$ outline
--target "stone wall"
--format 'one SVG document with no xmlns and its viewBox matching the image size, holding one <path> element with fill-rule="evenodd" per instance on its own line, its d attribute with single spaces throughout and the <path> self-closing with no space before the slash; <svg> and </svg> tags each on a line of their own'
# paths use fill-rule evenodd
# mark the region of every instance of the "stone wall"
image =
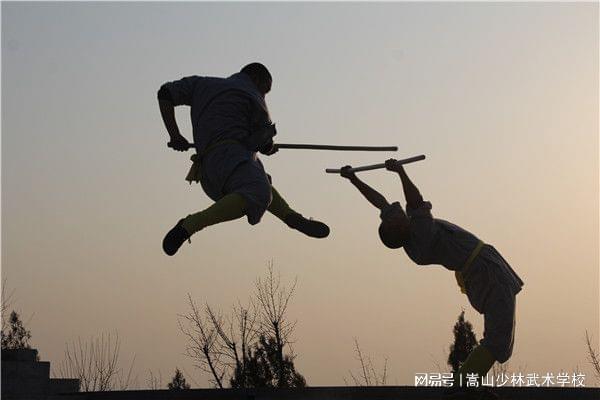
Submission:
<svg viewBox="0 0 600 400">
<path fill-rule="evenodd" d="M 1 392 L 3 400 L 46 400 L 49 396 L 64 393 L 71 393 L 79 391 L 79 381 L 76 379 L 50 379 L 50 362 L 38 361 L 38 352 L 34 349 L 18 349 L 14 350 L 1 350 Z"/>
</svg>

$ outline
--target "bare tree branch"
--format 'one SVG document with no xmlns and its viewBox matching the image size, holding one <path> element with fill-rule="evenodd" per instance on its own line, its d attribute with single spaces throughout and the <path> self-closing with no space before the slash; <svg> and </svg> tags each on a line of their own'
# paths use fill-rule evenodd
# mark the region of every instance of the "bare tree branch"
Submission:
<svg viewBox="0 0 600 400">
<path fill-rule="evenodd" d="M 291 286 L 287 287 L 281 283 L 281 278 L 279 274 L 275 275 L 273 265 L 273 260 L 268 263 L 268 271 L 266 279 L 258 278 L 255 285 L 256 289 L 255 296 L 258 302 L 260 318 L 259 319 L 259 326 L 261 331 L 268 336 L 274 337 L 277 349 L 278 375 L 278 381 L 280 384 L 285 381 L 283 364 L 284 364 L 283 348 L 292 342 L 291 335 L 295 327 L 296 321 L 291 322 L 286 319 L 287 310 L 290 300 L 294 294 L 297 283 L 297 278 L 295 278 Z"/>
<path fill-rule="evenodd" d="M 272 346 L 274 357 L 270 356 L 269 362 L 273 368 L 275 385 L 286 385 L 304 382 L 304 378 L 293 370 L 293 354 L 284 356 L 283 347 L 292 343 L 291 336 L 295 326 L 295 322 L 288 321 L 286 314 L 296 286 L 296 279 L 290 287 L 282 285 L 280 277 L 273 272 L 273 262 L 270 261 L 266 278 L 258 278 L 255 283 L 255 296 L 246 305 L 239 301 L 233 305 L 231 314 L 224 314 L 206 303 L 202 313 L 188 294 L 189 314 L 180 315 L 179 326 L 181 331 L 188 339 L 186 354 L 196 361 L 195 366 L 212 376 L 212 382 L 221 389 L 227 381 L 242 388 L 253 378 L 256 383 L 256 361 L 258 344 L 263 339 Z M 253 365 L 255 369 L 251 378 L 249 365 Z"/>
<path fill-rule="evenodd" d="M 152 370 L 148 370 L 148 377 L 146 381 L 147 387 L 148 389 L 153 390 L 157 390 L 164 389 L 163 384 L 162 373 L 159 368 L 158 375 L 155 375 Z"/>
<path fill-rule="evenodd" d="M 64 358 L 58 366 L 56 376 L 62 378 L 75 378 L 80 380 L 80 391 L 107 391 L 117 389 L 123 390 L 128 388 L 135 359 L 134 355 L 126 373 L 119 366 L 120 346 L 119 334 L 103 333 L 99 336 L 84 342 L 80 337 L 74 342 L 66 343 L 65 348 Z"/>
<path fill-rule="evenodd" d="M 185 374 L 188 378 L 186 379 L 191 380 L 191 381 L 193 385 L 192 387 L 200 387 L 200 385 L 198 381 L 194 378 L 192 374 L 190 374 L 183 366 L 182 369 Z"/>
<path fill-rule="evenodd" d="M 430 353 L 429 355 L 431 360 L 433 363 L 437 372 L 439 373 L 443 373 L 448 371 L 442 367 L 439 361 L 439 360 L 436 359 L 433 354 Z M 448 359 L 447 358 L 447 354 L 444 354 L 444 358 Z"/>
<path fill-rule="evenodd" d="M 358 340 L 354 337 L 356 359 L 360 365 L 360 375 L 356 376 L 352 371 L 349 371 L 350 376 L 356 386 L 382 386 L 387 383 L 388 369 L 388 357 L 385 358 L 381 373 L 378 373 L 370 356 L 365 357 L 359 345 Z"/>
<path fill-rule="evenodd" d="M 7 278 L 5 277 L 2 281 L 1 295 L 0 304 L 1 326 L 1 330 L 4 332 L 6 328 L 7 322 L 7 311 L 11 306 L 13 302 L 14 290 L 8 291 L 7 286 Z"/>
<path fill-rule="evenodd" d="M 592 339 L 586 329 L 586 341 L 587 349 L 588 355 L 587 353 L 589 363 L 591 364 L 593 368 L 594 374 L 597 380 L 600 381 L 600 356 L 598 350 L 595 350 L 592 344 Z"/>
<path fill-rule="evenodd" d="M 188 343 L 186 347 L 186 355 L 196 361 L 195 366 L 200 369 L 212 375 L 212 381 L 218 388 L 223 388 L 223 378 L 226 372 L 226 367 L 221 361 L 221 352 L 217 351 L 219 333 L 209 317 L 208 322 L 201 316 L 198 308 L 188 293 L 188 303 L 190 310 L 189 314 L 179 316 L 185 321 L 185 324 L 179 319 L 179 326 L 180 330 L 188 339 Z"/>
<path fill-rule="evenodd" d="M 501 363 L 495 362 L 492 367 L 490 371 L 491 371 L 492 376 L 496 377 L 501 376 L 507 375 L 510 369 L 510 362 Z"/>
</svg>

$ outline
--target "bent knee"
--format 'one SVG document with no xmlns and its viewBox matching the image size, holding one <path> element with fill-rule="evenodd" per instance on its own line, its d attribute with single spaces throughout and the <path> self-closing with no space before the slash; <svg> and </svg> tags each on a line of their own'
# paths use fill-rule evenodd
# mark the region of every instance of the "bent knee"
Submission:
<svg viewBox="0 0 600 400">
<path fill-rule="evenodd" d="M 258 187 L 249 194 L 249 198 L 250 196 L 254 202 L 256 207 L 261 211 L 261 214 L 265 213 L 272 201 L 273 197 L 271 190 L 271 185 L 258 185 Z"/>
<path fill-rule="evenodd" d="M 504 342 L 499 342 L 491 343 L 485 339 L 480 343 L 487 348 L 492 355 L 496 361 L 502 364 L 509 360 L 512 355 L 513 351 L 513 344 L 511 340 Z"/>
<path fill-rule="evenodd" d="M 511 329 L 502 329 L 504 330 L 492 331 L 487 330 L 484 334 L 484 337 L 481 342 L 490 352 L 494 357 L 497 362 L 502 363 L 506 362 L 512 355 L 514 343 L 514 331 Z"/>
</svg>

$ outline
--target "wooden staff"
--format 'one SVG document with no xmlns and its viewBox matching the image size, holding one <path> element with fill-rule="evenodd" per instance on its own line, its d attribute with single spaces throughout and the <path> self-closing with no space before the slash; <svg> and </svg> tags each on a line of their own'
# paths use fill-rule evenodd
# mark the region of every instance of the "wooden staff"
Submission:
<svg viewBox="0 0 600 400">
<path fill-rule="evenodd" d="M 306 144 L 296 144 L 280 143 L 276 143 L 274 146 L 278 149 L 293 149 L 316 150 L 350 151 L 397 151 L 399 147 L 395 146 L 352 146 L 330 145 Z M 193 148 L 195 144 L 191 143 L 187 149 Z M 172 147 L 169 143 L 167 147 Z"/>
<path fill-rule="evenodd" d="M 348 171 L 355 172 L 366 171 L 370 170 L 381 169 L 385 168 L 385 163 L 381 163 L 379 164 L 375 164 L 363 166 L 352 168 Z M 402 165 L 419 161 L 426 159 L 425 155 L 421 155 L 399 160 L 397 160 L 397 163 Z M 340 173 L 342 169 L 329 169 L 329 168 L 324 171 L 327 173 Z"/>
<path fill-rule="evenodd" d="M 353 146 L 331 145 L 303 144 L 292 144 L 278 143 L 274 145 L 278 149 L 296 149 L 319 150 L 349 151 L 397 151 L 399 147 L 395 146 Z"/>
</svg>

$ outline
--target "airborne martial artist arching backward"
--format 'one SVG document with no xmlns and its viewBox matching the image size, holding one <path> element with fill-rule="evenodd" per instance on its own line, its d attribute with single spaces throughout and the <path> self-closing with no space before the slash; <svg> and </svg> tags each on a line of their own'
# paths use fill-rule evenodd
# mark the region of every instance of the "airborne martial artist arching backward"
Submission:
<svg viewBox="0 0 600 400">
<path fill-rule="evenodd" d="M 405 212 L 398 202 L 388 203 L 385 197 L 358 178 L 349 165 L 339 171 L 342 177 L 347 178 L 364 196 L 373 205 L 380 210 L 381 223 L 379 227 L 379 236 L 385 246 L 396 249 L 402 247 L 410 259 L 419 265 L 439 264 L 455 272 L 457 282 L 475 309 L 484 316 L 484 335 L 479 346 L 472 351 L 457 373 L 455 386 L 450 396 L 461 395 L 463 390 L 460 384 L 465 384 L 467 374 L 477 374 L 481 378 L 489 371 L 495 361 L 502 363 L 510 358 L 513 348 L 516 295 L 521 289 L 523 282 L 493 246 L 484 243 L 471 233 L 449 222 L 433 217 L 431 213 L 431 203 L 424 200 L 418 189 L 409 178 L 398 160 L 390 159 L 384 164 L 388 170 L 397 172 L 401 180 L 407 204 Z"/>
<path fill-rule="evenodd" d="M 306 218 L 292 209 L 271 184 L 271 180 L 257 156 L 257 152 L 270 156 L 277 151 L 272 139 L 276 132 L 269 115 L 264 96 L 270 91 L 272 82 L 271 75 L 265 66 L 259 63 L 253 63 L 242 68 L 240 72 L 226 78 L 192 76 L 163 84 L 158 93 L 160 111 L 170 138 L 168 146 L 177 151 L 184 151 L 193 146 L 180 134 L 174 115 L 174 106 L 190 105 L 194 142 L 197 154 L 192 157 L 194 164 L 186 179 L 200 182 L 205 192 L 215 203 L 206 209 L 183 218 L 167 233 L 163 241 L 163 249 L 167 255 L 174 255 L 183 243 L 195 233 L 211 225 L 240 218 L 246 216 L 249 223 L 253 225 L 259 222 L 266 209 L 289 226 L 311 237 L 322 238 L 329 236 L 329 227 L 321 222 Z"/>
</svg>

